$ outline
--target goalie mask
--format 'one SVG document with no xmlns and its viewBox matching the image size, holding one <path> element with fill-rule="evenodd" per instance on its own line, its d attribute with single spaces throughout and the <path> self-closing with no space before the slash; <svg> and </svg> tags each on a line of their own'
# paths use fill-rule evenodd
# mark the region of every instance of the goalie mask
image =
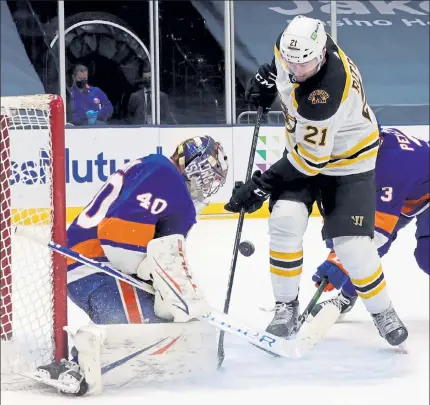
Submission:
<svg viewBox="0 0 430 405">
<path fill-rule="evenodd" d="M 193 199 L 206 198 L 216 193 L 225 183 L 228 171 L 228 160 L 221 145 L 208 135 L 188 139 L 179 144 L 171 158 L 177 165 L 187 181 L 190 193 Z"/>
</svg>

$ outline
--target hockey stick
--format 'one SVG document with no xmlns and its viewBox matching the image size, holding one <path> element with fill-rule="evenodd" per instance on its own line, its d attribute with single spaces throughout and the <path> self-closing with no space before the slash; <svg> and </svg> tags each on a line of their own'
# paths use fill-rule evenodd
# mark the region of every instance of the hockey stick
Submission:
<svg viewBox="0 0 430 405">
<path fill-rule="evenodd" d="M 15 234 L 19 236 L 23 236 L 33 241 L 49 247 L 54 251 L 62 255 L 70 258 L 95 269 L 119 280 L 125 281 L 135 287 L 154 295 L 155 291 L 151 285 L 136 279 L 118 270 L 107 264 L 95 261 L 95 260 L 88 258 L 68 248 L 49 240 L 46 240 L 36 235 L 32 232 L 28 232 L 24 227 L 20 228 L 15 228 Z"/>
<path fill-rule="evenodd" d="M 295 328 L 291 334 L 297 334 L 309 316 L 312 310 L 317 303 L 323 292 L 328 283 L 328 278 L 324 277 L 313 296 L 306 307 L 302 313 L 298 318 L 297 324 Z M 270 354 L 274 355 L 275 354 L 269 351 Z M 275 355 L 276 358 L 280 356 Z M 316 341 L 315 343 L 312 345 L 315 345 Z M 262 349 L 266 351 L 268 350 Z"/>
<path fill-rule="evenodd" d="M 199 320 L 206 322 L 220 330 L 240 337 L 260 348 L 279 356 L 290 358 L 297 358 L 301 355 L 298 349 L 300 342 L 286 340 L 273 335 L 264 331 L 255 330 L 236 321 L 226 314 L 221 313 L 209 307 L 207 313 L 198 317 Z M 68 248 L 54 242 L 45 240 L 24 229 L 16 228 L 15 235 L 22 236 L 46 246 L 61 254 L 113 277 L 152 294 L 156 293 L 153 287 L 144 282 L 129 276 L 115 269 L 108 264 L 95 261 L 75 252 Z M 163 277 L 162 273 L 159 277 Z"/>
<path fill-rule="evenodd" d="M 238 254 L 239 247 L 243 225 L 245 212 L 243 208 L 240 212 L 237 227 L 233 250 L 233 253 L 228 282 L 226 296 L 224 306 L 224 313 L 227 314 L 229 310 L 234 278 Z M 246 182 L 251 179 L 257 145 L 260 126 L 263 113 L 263 107 L 259 105 L 257 112 L 256 121 L 253 134 L 249 157 L 246 175 Z M 224 333 L 222 330 L 219 335 L 218 348 L 218 368 L 220 368 L 225 358 L 224 341 Z"/>
<path fill-rule="evenodd" d="M 299 316 L 297 325 L 295 329 L 296 334 L 300 329 L 304 323 L 305 323 L 311 312 L 317 303 L 323 292 L 329 282 L 327 277 L 324 277 L 313 296 L 309 302 L 305 309 L 300 316 Z"/>
</svg>

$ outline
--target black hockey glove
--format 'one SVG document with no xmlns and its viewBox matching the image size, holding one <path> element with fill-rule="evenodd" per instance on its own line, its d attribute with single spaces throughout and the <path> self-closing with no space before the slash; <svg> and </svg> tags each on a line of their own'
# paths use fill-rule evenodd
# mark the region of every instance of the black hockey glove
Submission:
<svg viewBox="0 0 430 405">
<path fill-rule="evenodd" d="M 276 74 L 271 71 L 271 66 L 268 64 L 263 64 L 258 70 L 254 77 L 248 83 L 245 93 L 245 98 L 253 107 L 263 106 L 263 113 L 267 113 L 277 96 L 276 79 Z"/>
<path fill-rule="evenodd" d="M 241 182 L 236 182 L 232 194 L 232 196 L 229 201 L 224 207 L 225 210 L 236 213 L 241 211 L 242 207 L 246 213 L 251 213 L 256 211 L 261 208 L 264 201 L 269 197 L 269 193 L 257 187 L 256 183 L 254 182 L 253 178 L 258 178 L 262 175 L 260 171 L 255 171 L 252 179 L 246 183 Z"/>
</svg>

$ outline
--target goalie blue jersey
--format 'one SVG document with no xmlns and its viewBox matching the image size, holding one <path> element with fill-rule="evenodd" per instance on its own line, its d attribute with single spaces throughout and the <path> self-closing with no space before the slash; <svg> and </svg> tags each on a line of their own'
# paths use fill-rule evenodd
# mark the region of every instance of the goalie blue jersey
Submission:
<svg viewBox="0 0 430 405">
<path fill-rule="evenodd" d="M 68 247 L 76 252 L 99 262 L 109 262 L 111 266 L 125 273 L 134 275 L 140 263 L 145 259 L 147 245 L 153 239 L 174 234 L 181 234 L 185 236 L 196 221 L 196 211 L 184 178 L 173 163 L 166 157 L 154 154 L 135 160 L 113 174 L 70 226 L 67 231 Z M 68 258 L 68 297 L 97 324 L 106 324 L 167 322 L 154 314 L 154 296 L 130 285 Z"/>
<path fill-rule="evenodd" d="M 116 251 L 122 253 L 146 253 L 146 247 L 151 239 L 173 234 L 181 234 L 185 236 L 196 221 L 196 211 L 184 178 L 173 163 L 166 156 L 153 154 L 128 163 L 125 167 L 115 172 L 101 188 L 92 200 L 72 223 L 67 231 L 68 247 L 77 252 L 89 258 L 103 262 L 109 259 L 106 254 L 107 247 L 111 247 L 110 251 Z M 80 264 L 68 258 L 68 271 L 71 271 Z M 129 268 L 138 265 L 132 259 Z M 132 274 L 132 269 L 125 269 L 118 269 Z M 137 255 L 141 259 L 145 256 Z M 69 277 L 69 283 L 73 277 Z"/>
</svg>

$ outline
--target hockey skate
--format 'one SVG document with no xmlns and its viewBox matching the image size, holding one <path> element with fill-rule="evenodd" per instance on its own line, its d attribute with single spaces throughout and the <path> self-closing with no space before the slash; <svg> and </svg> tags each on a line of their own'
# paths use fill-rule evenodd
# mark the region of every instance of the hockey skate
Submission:
<svg viewBox="0 0 430 405">
<path fill-rule="evenodd" d="M 275 308 L 275 315 L 273 319 L 266 329 L 266 331 L 276 336 L 284 338 L 288 338 L 296 333 L 296 328 L 298 323 L 299 311 L 299 302 L 297 299 L 291 302 L 285 303 L 277 302 Z"/>
<path fill-rule="evenodd" d="M 54 362 L 45 366 L 39 366 L 34 373 L 28 374 L 26 376 L 41 383 L 57 388 L 62 394 L 72 394 L 78 396 L 84 395 L 88 390 L 88 385 L 83 375 L 80 371 L 80 367 L 77 363 L 63 359 L 61 362 Z"/>
<path fill-rule="evenodd" d="M 380 334 L 390 345 L 395 346 L 399 346 L 406 340 L 408 336 L 408 332 L 405 326 L 402 322 L 394 309 L 390 303 L 389 308 L 378 314 L 372 314 L 373 321 L 378 330 Z"/>
<path fill-rule="evenodd" d="M 342 320 L 346 313 L 350 312 L 355 304 L 357 300 L 357 296 L 353 297 L 346 296 L 341 291 L 338 295 L 330 299 L 321 302 L 315 305 L 311 312 L 310 317 L 307 319 L 309 320 L 316 316 L 319 313 L 323 306 L 330 304 L 336 305 L 340 310 L 340 314 L 338 321 Z"/>
</svg>

